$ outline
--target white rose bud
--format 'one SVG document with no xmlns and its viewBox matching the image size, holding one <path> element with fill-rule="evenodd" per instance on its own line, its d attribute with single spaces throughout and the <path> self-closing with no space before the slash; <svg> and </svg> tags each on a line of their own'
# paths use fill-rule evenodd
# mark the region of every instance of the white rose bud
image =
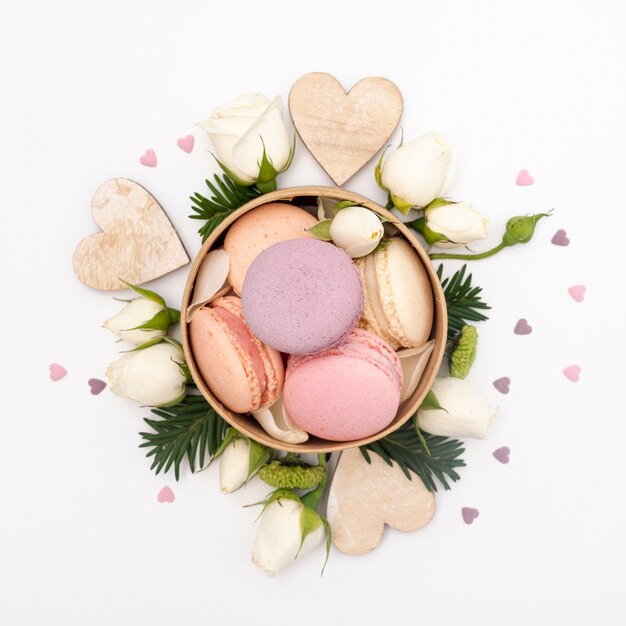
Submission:
<svg viewBox="0 0 626 626">
<path fill-rule="evenodd" d="M 110 318 L 103 323 L 103 327 L 108 329 L 120 338 L 133 344 L 140 344 L 156 337 L 160 337 L 166 335 L 166 329 L 141 329 L 135 328 L 149 321 L 163 309 L 162 305 L 156 302 L 141 297 L 131 301 L 116 315 Z"/>
<path fill-rule="evenodd" d="M 117 395 L 134 400 L 144 405 L 153 406 L 171 406 L 178 403 L 184 398 L 188 379 L 185 361 L 182 351 L 176 346 L 165 342 L 142 349 L 127 352 L 109 366 L 106 373 L 110 386 L 111 391 Z"/>
<path fill-rule="evenodd" d="M 436 200 L 431 207 L 427 207 L 424 213 L 424 220 L 417 221 L 428 243 L 445 248 L 454 248 L 468 244 L 478 239 L 486 238 L 490 224 L 488 219 L 469 205 L 462 202 L 456 203 Z"/>
<path fill-rule="evenodd" d="M 273 501 L 267 506 L 262 514 L 254 545 L 252 559 L 255 564 L 270 576 L 274 576 L 278 570 L 309 553 L 324 542 L 325 534 L 325 529 L 320 516 L 313 509 L 306 507 L 297 500 L 282 497 Z M 302 541 L 303 529 L 306 529 L 306 535 Z"/>
<path fill-rule="evenodd" d="M 393 203 L 405 215 L 411 207 L 424 208 L 437 197 L 441 197 L 453 178 L 454 170 L 454 158 L 452 146 L 437 133 L 431 132 L 423 135 L 411 142 L 401 146 L 392 153 L 383 165 L 379 165 L 380 170 L 377 174 L 377 179 L 381 187 L 389 192 Z"/>
<path fill-rule="evenodd" d="M 382 222 L 374 212 L 361 206 L 351 206 L 340 210 L 332 220 L 330 227 L 330 237 L 337 246 L 345 250 L 352 259 L 364 256 L 370 253 L 376 248 L 384 233 Z"/>
<path fill-rule="evenodd" d="M 220 488 L 223 494 L 228 494 L 238 489 L 248 480 L 250 468 L 250 442 L 242 438 L 236 438 L 226 446 L 220 457 Z"/>
<path fill-rule="evenodd" d="M 482 439 L 486 436 L 499 408 L 490 408 L 480 394 L 464 380 L 452 377 L 436 379 L 431 389 L 442 409 L 418 409 L 417 416 L 419 428 L 433 435 L 453 437 L 468 437 Z"/>
<path fill-rule="evenodd" d="M 278 96 L 272 101 L 262 94 L 250 94 L 241 96 L 222 107 L 217 108 L 208 119 L 197 124 L 209 135 L 219 162 L 238 183 L 246 185 L 257 183 L 267 183 L 275 179 L 276 175 L 288 167 L 291 159 L 293 146 L 282 116 L 282 100 Z M 264 163 L 267 170 L 261 171 Z M 264 162 L 264 149 L 266 157 Z"/>
</svg>

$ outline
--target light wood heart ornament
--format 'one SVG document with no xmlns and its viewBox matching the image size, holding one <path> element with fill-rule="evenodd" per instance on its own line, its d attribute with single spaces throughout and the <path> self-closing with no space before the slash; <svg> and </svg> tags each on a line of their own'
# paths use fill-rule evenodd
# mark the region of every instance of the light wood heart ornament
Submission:
<svg viewBox="0 0 626 626">
<path fill-rule="evenodd" d="M 295 127 L 303 142 L 321 166 L 338 186 L 342 185 L 368 162 L 383 146 L 399 123 L 403 108 L 403 99 L 398 87 L 390 80 L 380 77 L 363 78 L 347 94 L 335 77 L 326 73 L 309 73 L 298 79 L 291 89 L 289 100 L 290 113 Z"/>
<path fill-rule="evenodd" d="M 120 279 L 139 285 L 166 274 L 189 263 L 190 259 L 170 221 L 162 208 L 151 194 L 136 182 L 122 178 L 114 178 L 103 183 L 96 191 L 92 201 L 92 215 L 103 232 L 88 236 L 79 243 L 74 253 L 73 266 L 77 277 L 87 286 L 101 290 L 115 290 L 127 287 Z"/>
<path fill-rule="evenodd" d="M 408 480 L 396 463 L 390 466 L 377 454 L 370 452 L 371 464 L 367 463 L 359 449 L 355 448 L 344 451 L 339 460 L 328 496 L 327 515 L 332 530 L 333 542 L 338 549 L 350 555 L 361 555 L 376 549 L 382 538 L 385 524 L 404 532 L 414 531 L 426 526 L 435 512 L 435 499 L 418 476 L 412 473 L 412 480 Z"/>
</svg>

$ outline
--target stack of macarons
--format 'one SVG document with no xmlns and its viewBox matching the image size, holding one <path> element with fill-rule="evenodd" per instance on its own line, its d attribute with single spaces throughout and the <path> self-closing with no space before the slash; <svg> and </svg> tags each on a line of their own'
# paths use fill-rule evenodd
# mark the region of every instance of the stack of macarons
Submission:
<svg viewBox="0 0 626 626">
<path fill-rule="evenodd" d="M 293 425 L 314 436 L 331 441 L 352 441 L 371 436 L 385 428 L 397 414 L 404 375 L 396 350 L 401 347 L 414 348 L 426 343 L 430 334 L 433 314 L 432 294 L 426 271 L 411 245 L 397 237 L 387 247 L 354 261 L 336 245 L 313 238 L 307 230 L 317 221 L 309 212 L 288 203 L 269 203 L 245 213 L 227 231 L 223 245 L 230 258 L 228 280 L 233 294 L 215 298 L 195 313 L 189 324 L 189 336 L 194 359 L 205 382 L 223 405 L 236 413 L 251 413 L 270 406 L 282 396 L 284 409 Z"/>
</svg>

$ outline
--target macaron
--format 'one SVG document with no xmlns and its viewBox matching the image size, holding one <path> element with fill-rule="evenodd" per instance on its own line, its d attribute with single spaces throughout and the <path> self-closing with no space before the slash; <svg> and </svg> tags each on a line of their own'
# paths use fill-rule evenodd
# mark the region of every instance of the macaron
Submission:
<svg viewBox="0 0 626 626">
<path fill-rule="evenodd" d="M 391 346 L 379 337 L 363 329 L 355 329 L 334 347 L 313 355 L 289 357 L 284 388 L 285 408 L 291 419 L 306 432 L 321 438 L 334 441 L 352 441 L 373 435 L 387 426 L 394 418 L 398 409 L 403 376 L 400 360 Z"/>
<path fill-rule="evenodd" d="M 433 298 L 431 284 L 424 265 L 414 249 L 407 241 L 401 238 L 393 238 L 391 244 L 375 253 L 356 260 L 362 276 L 365 293 L 365 301 L 363 317 L 359 325 L 384 339 L 395 349 L 400 347 L 417 348 L 425 344 L 430 336 L 433 319 Z"/>
<path fill-rule="evenodd" d="M 259 253 L 272 245 L 281 241 L 302 238 L 313 238 L 306 230 L 317 223 L 316 218 L 305 210 L 291 204 L 276 202 L 272 202 L 256 208 L 248 212 L 234 222 L 227 232 L 224 242 L 224 248 L 230 257 L 229 282 L 236 293 L 241 295 L 245 275 L 250 265 Z"/>
<path fill-rule="evenodd" d="M 290 354 L 306 354 L 320 351 L 336 343 L 354 328 L 359 320 L 363 309 L 363 288 L 359 271 L 350 257 L 341 249 L 329 243 L 315 239 L 299 239 L 277 243 L 260 253 L 249 267 L 243 286 L 242 301 L 244 317 L 251 330 L 261 341 L 278 350 Z"/>
<path fill-rule="evenodd" d="M 192 352 L 202 377 L 213 393 L 227 408 L 239 413 L 249 412 L 273 403 L 282 392 L 284 380 L 284 369 L 281 355 L 258 340 L 250 331 L 243 318 L 240 298 L 233 296 L 219 297 L 195 313 L 189 325 L 189 335 Z"/>
</svg>

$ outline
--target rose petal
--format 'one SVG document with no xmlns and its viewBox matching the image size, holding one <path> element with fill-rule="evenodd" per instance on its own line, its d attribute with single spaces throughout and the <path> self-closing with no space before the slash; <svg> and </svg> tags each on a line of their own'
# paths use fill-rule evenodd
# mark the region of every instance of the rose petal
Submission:
<svg viewBox="0 0 626 626">
<path fill-rule="evenodd" d="M 431 340 L 422 347 L 402 350 L 397 352 L 397 355 L 400 359 L 403 371 L 404 379 L 400 397 L 400 403 L 406 401 L 413 393 L 417 387 L 428 362 L 431 353 L 434 347 L 434 340 Z"/>
<path fill-rule="evenodd" d="M 209 252 L 200 267 L 197 274 L 191 303 L 187 309 L 187 322 L 191 321 L 196 311 L 216 297 L 223 295 L 230 290 L 230 285 L 227 281 L 230 263 L 229 256 L 225 250 L 222 248 Z"/>
<path fill-rule="evenodd" d="M 317 197 L 317 203 L 318 209 L 317 214 L 318 220 L 332 219 L 334 217 L 332 209 L 339 201 L 335 199 L 331 198 L 323 197 Z"/>
<path fill-rule="evenodd" d="M 308 434 L 295 425 L 285 410 L 283 396 L 281 395 L 273 404 L 268 407 L 261 408 L 251 413 L 268 434 L 277 439 L 284 442 L 294 444 L 302 443 L 308 440 Z"/>
</svg>

